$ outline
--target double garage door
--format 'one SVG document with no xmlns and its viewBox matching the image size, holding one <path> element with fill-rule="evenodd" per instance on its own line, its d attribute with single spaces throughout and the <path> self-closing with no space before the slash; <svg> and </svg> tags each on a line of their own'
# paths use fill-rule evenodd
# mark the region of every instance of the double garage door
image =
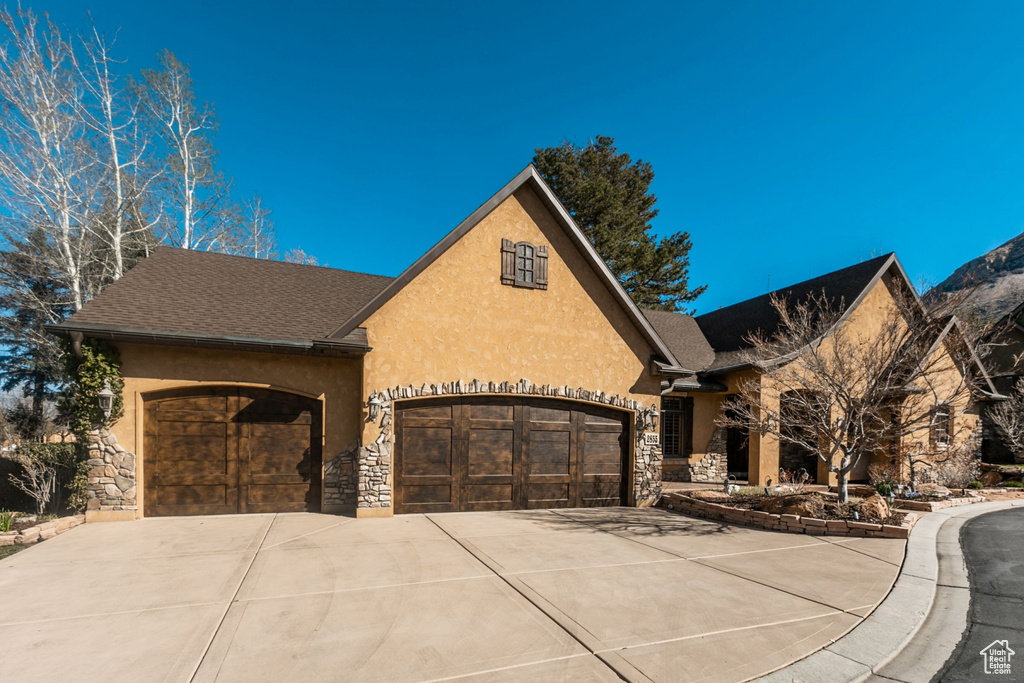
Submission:
<svg viewBox="0 0 1024 683">
<path fill-rule="evenodd" d="M 627 492 L 629 427 L 628 413 L 611 409 L 543 398 L 467 397 L 396 404 L 395 487 L 396 513 L 610 506 L 623 504 Z"/>
<path fill-rule="evenodd" d="M 270 512 L 315 511 L 320 510 L 322 413 L 319 401 L 282 392 L 234 387 L 219 387 L 198 391 L 194 389 L 162 394 L 145 402 L 144 469 L 146 516 Z"/>
</svg>

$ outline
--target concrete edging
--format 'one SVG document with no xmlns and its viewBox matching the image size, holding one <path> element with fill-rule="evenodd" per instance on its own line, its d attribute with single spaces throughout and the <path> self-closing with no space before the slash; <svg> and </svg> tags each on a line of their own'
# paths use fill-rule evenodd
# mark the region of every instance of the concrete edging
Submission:
<svg viewBox="0 0 1024 683">
<path fill-rule="evenodd" d="M 818 683 L 858 683 L 867 679 L 891 661 L 909 644 L 931 611 L 939 582 L 941 560 L 943 575 L 962 570 L 963 558 L 959 543 L 944 543 L 945 549 L 940 554 L 939 541 L 940 531 L 946 523 L 959 518 L 957 530 L 964 519 L 1022 505 L 1023 501 L 998 501 L 936 511 L 927 514 L 916 524 L 908 539 L 905 557 L 897 579 L 888 596 L 859 625 L 827 647 L 786 667 L 756 679 L 757 683 L 792 683 L 796 681 L 814 681 Z M 945 657 L 936 664 L 941 667 Z"/>
</svg>

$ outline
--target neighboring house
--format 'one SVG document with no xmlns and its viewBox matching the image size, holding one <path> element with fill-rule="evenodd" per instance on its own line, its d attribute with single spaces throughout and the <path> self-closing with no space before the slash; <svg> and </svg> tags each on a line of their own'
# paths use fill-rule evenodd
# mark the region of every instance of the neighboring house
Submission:
<svg viewBox="0 0 1024 683">
<path fill-rule="evenodd" d="M 1024 368 L 1017 362 L 1024 354 L 1024 302 L 1023 302 L 994 324 L 985 342 L 988 352 L 984 362 L 991 374 L 993 383 L 998 393 L 1004 396 L 1009 396 L 1024 375 Z M 988 408 L 995 406 L 994 402 L 986 402 L 982 407 L 981 415 L 983 420 L 984 432 L 982 444 L 982 457 L 986 463 L 1014 463 L 1014 457 L 988 416 Z"/>
<path fill-rule="evenodd" d="M 161 247 L 53 331 L 68 335 L 76 348 L 86 337 L 112 341 L 121 352 L 125 412 L 109 431 L 92 434 L 88 478 L 90 521 L 165 515 L 284 511 L 355 512 L 358 517 L 389 516 L 394 513 L 654 504 L 661 495 L 662 455 L 657 426 L 660 418 L 666 479 L 721 481 L 729 470 L 759 483 L 775 478 L 787 456 L 767 440 L 714 426 L 723 401 L 742 378 L 757 375 L 741 358 L 747 332 L 773 324 L 767 296 L 698 317 L 638 310 L 532 165 L 519 174 L 397 278 Z M 789 288 L 795 293 L 827 288 L 856 309 L 884 295 L 887 280 L 904 277 L 894 256 L 887 256 Z"/>
<path fill-rule="evenodd" d="M 715 425 L 727 397 L 737 394 L 743 381 L 758 380 L 758 372 L 750 361 L 750 336 L 757 331 L 770 335 L 779 330 L 779 316 L 771 301 L 777 296 L 793 303 L 821 293 L 841 307 L 843 325 L 873 326 L 893 307 L 896 288 L 913 289 L 895 254 L 889 254 L 693 318 L 675 313 L 644 311 L 648 318 L 682 365 L 692 371 L 690 375 L 663 381 L 662 415 L 663 476 L 666 481 L 722 481 L 728 474 L 760 486 L 779 482 L 779 470 L 799 471 L 804 468 L 816 482 L 835 484 L 835 476 L 818 457 L 781 443 L 777 438 L 734 428 L 724 429 Z M 941 440 L 945 434 L 974 434 L 977 426 L 977 401 L 938 409 L 947 411 L 945 419 L 936 422 L 933 435 L 921 435 L 922 439 Z M 936 352 L 948 355 L 947 345 L 959 337 L 959 330 L 953 318 L 935 341 Z M 872 461 L 885 463 L 889 455 L 881 452 L 871 459 L 862 459 L 851 476 L 851 481 L 866 481 Z M 995 393 L 981 365 L 974 358 L 976 371 L 989 395 Z M 952 429 L 952 420 L 966 420 L 965 429 Z M 785 394 L 776 410 L 786 411 Z"/>
</svg>

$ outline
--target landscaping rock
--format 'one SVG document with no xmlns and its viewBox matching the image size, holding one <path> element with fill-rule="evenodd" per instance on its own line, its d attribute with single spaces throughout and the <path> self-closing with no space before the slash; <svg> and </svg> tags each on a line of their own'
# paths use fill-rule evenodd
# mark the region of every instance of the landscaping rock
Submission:
<svg viewBox="0 0 1024 683">
<path fill-rule="evenodd" d="M 701 500 L 712 502 L 727 502 L 731 499 L 729 495 L 721 491 L 693 491 L 687 493 L 692 497 Z"/>
<path fill-rule="evenodd" d="M 1000 483 L 1003 479 L 1002 475 L 1000 474 L 998 470 L 989 470 L 982 474 L 979 480 L 986 487 L 990 487 L 995 486 Z"/>
<path fill-rule="evenodd" d="M 950 489 L 944 486 L 932 483 L 917 484 L 916 491 L 924 495 L 929 495 L 941 497 L 945 497 L 951 495 Z"/>
<path fill-rule="evenodd" d="M 819 518 L 825 515 L 825 503 L 819 496 L 807 494 L 797 494 L 765 498 L 760 506 L 762 510 L 773 514 L 792 515 L 803 517 L 812 517 Z"/>
<path fill-rule="evenodd" d="M 888 518 L 890 513 L 888 504 L 882 496 L 876 493 L 855 506 L 861 516 L 884 520 Z"/>
</svg>

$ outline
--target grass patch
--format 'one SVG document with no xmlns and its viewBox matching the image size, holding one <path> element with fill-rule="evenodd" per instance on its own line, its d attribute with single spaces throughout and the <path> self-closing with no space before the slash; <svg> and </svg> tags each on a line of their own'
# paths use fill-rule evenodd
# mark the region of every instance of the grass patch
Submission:
<svg viewBox="0 0 1024 683">
<path fill-rule="evenodd" d="M 0 560 L 12 555 L 22 550 L 29 546 L 21 544 L 17 544 L 13 545 L 5 546 L 0 546 Z"/>
</svg>

